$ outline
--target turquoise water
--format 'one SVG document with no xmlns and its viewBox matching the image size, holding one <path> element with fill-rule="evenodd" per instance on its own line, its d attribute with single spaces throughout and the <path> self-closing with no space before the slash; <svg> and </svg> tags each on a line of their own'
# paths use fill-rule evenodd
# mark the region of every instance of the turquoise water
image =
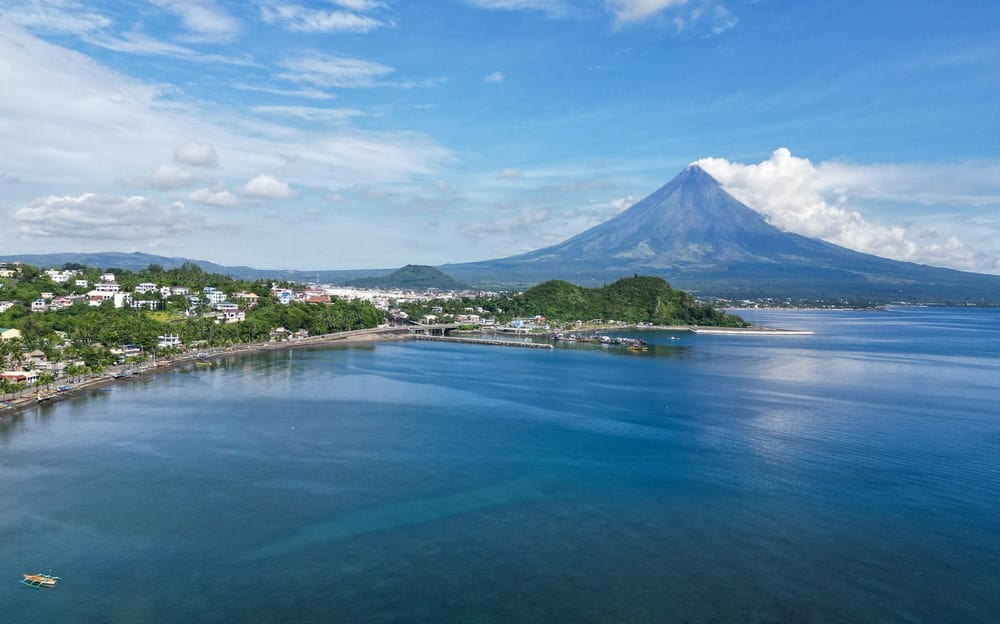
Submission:
<svg viewBox="0 0 1000 624">
<path fill-rule="evenodd" d="M 226 362 L 215 368 L 145 378 L 0 422 L 0 622 L 82 622 L 1000 622 L 1000 310 L 900 309 L 885 312 L 755 312 L 744 316 L 778 326 L 811 328 L 817 335 L 801 337 L 738 337 L 643 334 L 654 346 L 645 355 L 589 345 L 544 351 L 429 343 L 271 353 Z M 66 579 L 54 591 L 28 590 L 17 583 L 21 571 L 50 571 Z"/>
</svg>

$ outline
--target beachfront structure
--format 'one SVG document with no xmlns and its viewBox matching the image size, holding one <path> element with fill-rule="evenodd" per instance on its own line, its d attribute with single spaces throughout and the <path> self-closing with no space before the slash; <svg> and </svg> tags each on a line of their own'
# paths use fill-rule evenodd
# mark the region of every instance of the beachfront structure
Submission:
<svg viewBox="0 0 1000 624">
<path fill-rule="evenodd" d="M 0 373 L 0 377 L 10 382 L 17 383 L 24 383 L 30 385 L 35 384 L 38 380 L 39 372 L 35 371 L 5 371 Z"/>
</svg>

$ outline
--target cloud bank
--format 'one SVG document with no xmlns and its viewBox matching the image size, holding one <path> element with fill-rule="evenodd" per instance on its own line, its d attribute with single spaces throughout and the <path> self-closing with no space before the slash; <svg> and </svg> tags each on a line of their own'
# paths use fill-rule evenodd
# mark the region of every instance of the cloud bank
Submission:
<svg viewBox="0 0 1000 624">
<path fill-rule="evenodd" d="M 970 195 L 956 187 L 955 183 L 936 185 L 922 176 L 925 168 L 918 166 L 863 166 L 826 163 L 816 165 L 807 159 L 793 156 L 785 147 L 775 150 L 769 159 L 756 164 L 742 164 L 719 158 L 705 158 L 695 162 L 717 179 L 730 194 L 767 217 L 772 224 L 784 230 L 822 239 L 851 249 L 893 259 L 975 271 L 996 272 L 1000 269 L 1000 259 L 981 253 L 955 235 L 943 237 L 929 230 L 913 233 L 906 225 L 875 223 L 865 218 L 861 212 L 867 200 L 875 199 L 906 203 L 924 203 L 934 200 L 951 203 L 977 202 L 981 205 L 1000 204 L 997 198 L 989 194 Z"/>
</svg>

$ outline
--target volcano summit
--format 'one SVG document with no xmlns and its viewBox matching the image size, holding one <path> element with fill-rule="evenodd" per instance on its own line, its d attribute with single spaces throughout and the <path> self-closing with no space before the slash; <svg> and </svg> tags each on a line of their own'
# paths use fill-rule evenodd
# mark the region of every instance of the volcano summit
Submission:
<svg viewBox="0 0 1000 624">
<path fill-rule="evenodd" d="M 850 250 L 821 240 L 783 231 L 768 223 L 764 216 L 735 199 L 707 172 L 693 164 L 660 189 L 609 220 L 559 244 L 517 256 L 486 261 L 442 266 L 443 271 L 464 282 L 526 285 L 549 279 L 562 279 L 583 285 L 595 285 L 636 273 L 661 276 L 676 287 L 721 297 L 794 297 L 853 300 L 1000 303 L 1000 276 L 977 274 L 887 259 Z"/>
</svg>

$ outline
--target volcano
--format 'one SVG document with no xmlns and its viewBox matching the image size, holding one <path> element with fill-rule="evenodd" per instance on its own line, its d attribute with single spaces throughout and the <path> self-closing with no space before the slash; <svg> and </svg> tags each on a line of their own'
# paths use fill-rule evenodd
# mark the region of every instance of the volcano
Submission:
<svg viewBox="0 0 1000 624">
<path fill-rule="evenodd" d="M 1000 276 L 977 274 L 887 259 L 851 250 L 817 239 L 783 231 L 767 222 L 764 216 L 729 195 L 713 177 L 696 165 L 691 165 L 660 189 L 609 220 L 556 245 L 512 257 L 440 267 L 443 272 L 468 283 L 524 286 L 551 279 L 562 279 L 590 287 L 636 273 L 663 277 L 676 287 L 706 295 L 749 298 L 766 297 L 886 301 L 1000 303 Z"/>
</svg>

